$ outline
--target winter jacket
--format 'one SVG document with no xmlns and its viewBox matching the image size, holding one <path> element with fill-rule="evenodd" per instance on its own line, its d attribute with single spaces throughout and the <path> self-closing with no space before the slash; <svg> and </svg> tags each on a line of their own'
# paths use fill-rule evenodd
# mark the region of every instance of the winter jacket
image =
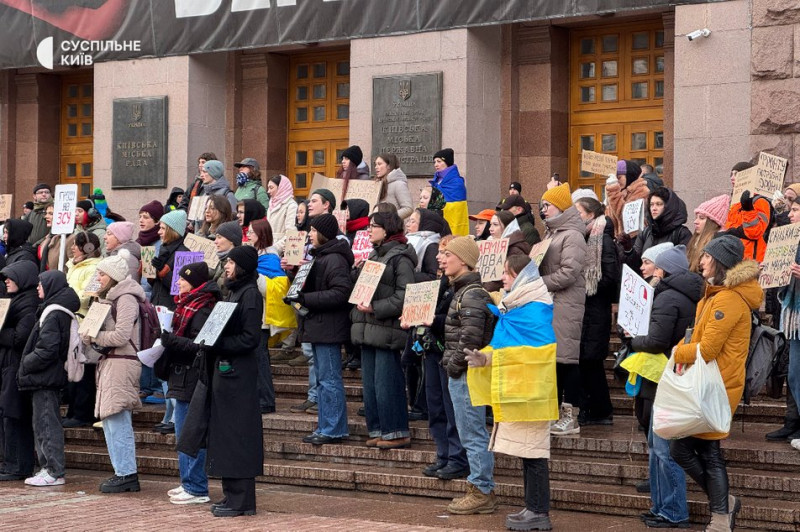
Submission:
<svg viewBox="0 0 800 532">
<path fill-rule="evenodd" d="M 295 227 L 297 211 L 297 204 L 294 198 L 287 198 L 284 202 L 279 204 L 275 207 L 267 207 L 267 219 L 273 232 L 273 244 L 281 255 L 284 250 L 286 232 L 296 232 L 296 227 Z"/>
<path fill-rule="evenodd" d="M 98 257 L 91 257 L 75 263 L 73 258 L 66 263 L 67 271 L 67 278 L 69 285 L 76 293 L 79 297 L 81 304 L 78 312 L 81 316 L 85 316 L 88 311 L 91 301 L 92 296 L 84 293 L 85 289 L 95 274 L 97 265 L 102 259 Z"/>
<path fill-rule="evenodd" d="M 112 310 L 108 314 L 98 335 L 92 341 L 100 347 L 110 347 L 114 349 L 98 362 L 96 374 L 97 390 L 95 406 L 95 416 L 101 420 L 120 412 L 140 408 L 141 404 L 138 394 L 141 365 L 136 355 L 140 345 L 141 324 L 139 318 L 139 302 L 145 300 L 145 294 L 139 283 L 128 277 L 111 288 L 105 298 L 99 302 L 112 305 Z"/>
<path fill-rule="evenodd" d="M 525 240 L 531 247 L 541 241 L 541 238 L 531 218 L 530 213 L 523 212 L 516 217 L 519 227 L 525 238 Z"/>
<path fill-rule="evenodd" d="M 382 244 L 371 253 L 369 260 L 376 261 L 387 264 L 371 302 L 373 312 L 365 313 L 354 307 L 350 314 L 352 323 L 351 334 L 352 343 L 356 345 L 365 345 L 382 349 L 401 350 L 406 346 L 408 332 L 400 327 L 400 320 L 405 294 L 406 284 L 414 284 L 414 268 L 417 262 L 416 254 L 412 246 L 395 241 L 390 241 Z M 361 272 L 360 268 L 354 271 L 356 275 Z"/>
<path fill-rule="evenodd" d="M 765 233 L 769 227 L 771 211 L 770 203 L 766 198 L 758 196 L 753 200 L 753 210 L 743 210 L 740 202 L 734 203 L 730 208 L 726 224 L 724 228 L 727 232 L 741 239 L 745 248 L 744 258 L 751 258 L 759 262 L 763 261 L 766 248 Z"/>
<path fill-rule="evenodd" d="M 701 355 L 706 362 L 716 360 L 725 385 L 732 415 L 734 413 L 744 391 L 746 358 L 749 350 L 752 311 L 759 308 L 763 298 L 763 291 L 758 283 L 759 267 L 757 261 L 745 260 L 728 270 L 722 286 L 706 285 L 704 296 L 697 305 L 694 330 L 689 342 L 682 341 L 675 351 L 674 356 L 675 363 L 692 364 L 696 359 L 696 350 L 699 345 Z M 693 435 L 698 439 L 717 440 L 726 438 L 728 433 L 706 433 Z"/>
<path fill-rule="evenodd" d="M 152 287 L 151 300 L 152 304 L 164 306 L 171 310 L 175 308 L 174 297 L 170 294 L 173 272 L 174 258 L 175 252 L 181 252 L 188 251 L 183 242 L 182 237 L 168 244 L 162 242 L 157 256 L 152 260 L 152 264 L 156 267 L 156 279 L 147 279 Z"/>
<path fill-rule="evenodd" d="M 261 324 L 263 316 L 263 301 L 256 284 L 256 272 L 245 278 L 230 282 L 226 281 L 230 292 L 224 301 L 238 304 L 213 347 L 208 348 L 207 354 L 211 400 L 208 432 L 207 465 L 209 475 L 227 478 L 251 478 L 263 474 L 263 430 L 258 398 L 258 371 L 257 354 L 261 337 Z M 223 359 L 232 367 L 223 373 L 219 365 Z"/>
<path fill-rule="evenodd" d="M 350 339 L 350 317 L 351 305 L 347 302 L 354 286 L 350 272 L 354 262 L 353 254 L 347 241 L 336 238 L 310 251 L 315 261 L 298 300 L 310 312 L 305 316 L 298 316 L 298 333 L 302 342 L 315 343 L 348 343 Z"/>
<path fill-rule="evenodd" d="M 248 179 L 244 185 L 238 186 L 234 195 L 238 202 L 247 199 L 252 199 L 256 200 L 263 205 L 265 210 L 269 208 L 269 197 L 266 190 L 260 180 L 256 180 Z"/>
<path fill-rule="evenodd" d="M 453 297 L 449 307 L 444 326 L 445 347 L 442 364 L 451 378 L 459 378 L 467 370 L 464 349 L 480 349 L 487 345 L 491 339 L 493 333 L 494 317 L 488 306 L 492 301 L 488 293 L 481 285 L 480 275 L 476 272 L 468 272 L 450 281 L 453 291 Z"/>
<path fill-rule="evenodd" d="M 630 252 L 626 252 L 625 263 L 635 271 L 639 271 L 642 261 L 641 256 L 646 250 L 655 245 L 668 242 L 674 245 L 687 245 L 693 233 L 684 225 L 687 221 L 687 212 L 685 203 L 677 195 L 674 191 L 670 191 L 669 197 L 665 203 L 663 212 L 657 219 L 653 219 L 648 208 L 646 216 L 648 224 L 637 236 Z"/>
<path fill-rule="evenodd" d="M 655 173 L 647 173 L 642 175 L 642 178 L 646 183 L 650 192 L 652 192 L 661 187 L 664 187 L 664 183 L 662 179 Z"/>
<path fill-rule="evenodd" d="M 406 235 L 409 244 L 414 248 L 417 259 L 415 266 L 415 282 L 421 282 L 433 280 L 437 277 L 439 267 L 437 258 L 439 243 L 441 237 L 438 233 L 431 231 L 418 231 Z"/>
<path fill-rule="evenodd" d="M 23 220 L 13 218 L 6 221 L 4 225 L 4 229 L 8 234 L 6 245 L 7 250 L 6 257 L 6 264 L 9 265 L 21 261 L 32 261 L 38 268 L 39 262 L 35 248 L 28 241 L 32 228 L 30 223 Z"/>
<path fill-rule="evenodd" d="M 135 281 L 140 282 L 141 280 L 141 245 L 131 239 L 121 244 L 112 251 L 108 252 L 107 256 L 114 256 L 118 254 L 121 249 L 125 249 L 129 251 L 131 257 L 126 261 L 129 269 L 129 274 Z"/>
<path fill-rule="evenodd" d="M 412 200 L 408 185 L 407 177 L 401 168 L 396 168 L 390 172 L 386 178 L 387 182 L 387 188 L 386 195 L 381 201 L 393 204 L 397 209 L 398 214 L 402 220 L 410 216 L 414 209 Z"/>
<path fill-rule="evenodd" d="M 582 326 L 580 349 L 580 360 L 604 360 L 608 355 L 611 329 L 612 325 L 612 305 L 618 296 L 621 270 L 614 241 L 614 224 L 607 216 L 602 242 L 601 263 L 601 277 L 598 283 L 597 292 L 591 296 L 586 295 L 585 304 L 585 311 Z M 593 251 L 587 247 L 587 255 Z"/>
<path fill-rule="evenodd" d="M 79 228 L 77 225 L 74 234 L 83 231 L 94 233 L 98 238 L 101 245 L 101 255 L 105 255 L 106 251 L 106 246 L 104 237 L 107 230 L 107 224 L 104 218 L 101 217 L 85 228 Z"/>
<path fill-rule="evenodd" d="M 234 193 L 231 189 L 228 180 L 223 176 L 218 179 L 204 185 L 203 195 L 207 196 L 216 195 L 225 196 L 231 205 L 232 211 L 234 214 L 237 209 L 237 205 L 238 201 Z"/>
<path fill-rule="evenodd" d="M 645 180 L 641 179 L 635 179 L 623 190 L 619 183 L 609 184 L 606 185 L 606 192 L 608 207 L 605 214 L 610 217 L 614 223 L 615 231 L 615 238 L 619 238 L 624 232 L 622 214 L 625 204 L 641 199 L 647 200 L 650 190 Z"/>
<path fill-rule="evenodd" d="M 579 362 L 582 325 L 584 314 L 586 296 L 583 270 L 587 247 L 584 238 L 585 225 L 581 219 L 576 208 L 572 206 L 561 214 L 545 221 L 546 237 L 553 239 L 540 266 L 540 271 L 544 282 L 553 297 L 554 303 L 553 325 L 557 339 L 557 362 L 564 364 L 575 364 Z"/>
<path fill-rule="evenodd" d="M 40 279 L 44 289 L 45 299 L 36 312 L 36 320 L 24 348 L 17 376 L 19 391 L 47 389 L 60 390 L 67 382 L 67 373 L 64 367 L 69 344 L 71 319 L 65 312 L 51 311 L 40 326 L 39 319 L 47 305 L 57 304 L 74 313 L 78 311 L 80 304 L 77 294 L 68 285 L 65 276 L 60 272 L 45 272 Z"/>
<path fill-rule="evenodd" d="M 34 204 L 34 209 L 23 219 L 31 224 L 32 228 L 30 235 L 26 238 L 27 242 L 33 246 L 38 245 L 49 233 L 51 229 L 47 227 L 46 218 L 46 210 L 50 203 L 45 203 L 43 204 Z"/>
<path fill-rule="evenodd" d="M 61 248 L 59 235 L 48 234 L 42 241 L 39 246 L 38 253 L 40 264 L 40 272 L 51 270 L 58 270 L 59 256 Z M 65 241 L 65 254 L 64 267 L 66 267 L 68 262 L 67 256 L 68 248 Z"/>
<path fill-rule="evenodd" d="M 184 190 L 179 187 L 172 187 L 168 200 L 164 205 L 165 214 L 171 211 L 179 209 L 180 205 L 177 201 L 177 197 L 184 194 Z"/>
</svg>

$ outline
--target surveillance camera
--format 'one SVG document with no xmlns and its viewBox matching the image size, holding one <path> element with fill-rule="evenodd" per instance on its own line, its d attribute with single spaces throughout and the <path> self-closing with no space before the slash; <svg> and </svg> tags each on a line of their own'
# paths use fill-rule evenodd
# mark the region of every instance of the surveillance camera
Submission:
<svg viewBox="0 0 800 532">
<path fill-rule="evenodd" d="M 711 30 L 704 28 L 705 29 L 697 30 L 693 31 L 687 34 L 687 38 L 690 42 L 700 37 L 707 37 L 711 34 Z"/>
</svg>

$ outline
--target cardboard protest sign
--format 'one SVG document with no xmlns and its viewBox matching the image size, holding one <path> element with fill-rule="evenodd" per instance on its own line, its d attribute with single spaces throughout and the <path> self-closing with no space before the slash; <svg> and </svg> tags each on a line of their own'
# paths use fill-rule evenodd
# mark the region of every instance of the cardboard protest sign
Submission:
<svg viewBox="0 0 800 532">
<path fill-rule="evenodd" d="M 319 173 L 315 173 L 312 182 L 311 191 L 321 188 L 329 189 L 335 196 L 337 203 L 336 208 L 340 205 L 342 201 L 350 199 L 362 199 L 368 202 L 371 211 L 380 200 L 381 182 L 372 180 L 349 180 L 347 192 L 343 198 L 343 185 L 344 181 L 341 179 L 329 178 Z"/>
<path fill-rule="evenodd" d="M 295 277 L 286 294 L 286 299 L 293 299 L 300 293 L 313 266 L 314 260 L 312 260 L 300 266 Z"/>
<path fill-rule="evenodd" d="M 219 263 L 219 259 L 214 242 L 198 235 L 187 233 L 184 239 L 184 244 L 190 251 L 203 253 L 204 260 L 210 269 L 215 269 Z"/>
<path fill-rule="evenodd" d="M 287 232 L 286 235 L 284 247 L 284 254 L 287 264 L 294 266 L 300 265 L 301 261 L 304 257 L 305 253 L 304 252 L 307 236 L 307 231 L 295 231 L 293 232 Z"/>
<path fill-rule="evenodd" d="M 438 279 L 433 281 L 416 283 L 406 285 L 401 321 L 410 326 L 430 324 L 433 322 L 438 295 L 441 282 Z"/>
<path fill-rule="evenodd" d="M 547 252 L 552 241 L 552 239 L 548 238 L 532 246 L 531 253 L 530 251 L 529 256 L 536 265 L 540 266 Z"/>
<path fill-rule="evenodd" d="M 495 281 L 501 280 L 505 261 L 508 250 L 508 237 L 496 240 L 486 240 L 477 242 L 480 254 L 475 270 L 480 273 L 482 282 Z"/>
<path fill-rule="evenodd" d="M 387 264 L 368 260 L 364 264 L 354 288 L 349 299 L 349 303 L 356 305 L 368 306 L 370 304 Z"/>
<path fill-rule="evenodd" d="M 625 204 L 622 211 L 623 225 L 624 232 L 630 235 L 644 229 L 645 207 L 645 200 L 641 198 L 639 199 Z"/>
<path fill-rule="evenodd" d="M 342 234 L 346 234 L 347 211 L 336 208 L 332 213 L 337 220 L 339 230 Z"/>
<path fill-rule="evenodd" d="M 97 302 L 93 302 L 79 327 L 79 334 L 85 334 L 92 338 L 96 338 L 103 324 L 111 309 L 111 305 Z"/>
<path fill-rule="evenodd" d="M 199 344 L 204 343 L 205 346 L 213 346 L 220 336 L 236 307 L 238 303 L 226 302 L 217 302 L 201 330 L 193 342 Z"/>
<path fill-rule="evenodd" d="M 101 288 L 101 284 L 99 279 L 99 275 L 96 270 L 89 282 L 85 287 L 83 291 L 85 296 L 96 296 Z"/>
<path fill-rule="evenodd" d="M 182 267 L 188 264 L 204 261 L 204 254 L 200 252 L 176 252 L 174 255 L 174 263 L 170 294 L 173 295 L 178 295 L 179 291 L 178 282 L 180 275 L 180 271 Z"/>
<path fill-rule="evenodd" d="M 374 249 L 369 237 L 369 231 L 365 230 L 361 230 L 356 232 L 352 246 L 353 255 L 356 263 L 362 262 L 368 260 L 370 254 Z"/>
<path fill-rule="evenodd" d="M 6 220 L 11 217 L 11 213 L 13 196 L 12 194 L 0 194 L 0 220 Z"/>
<path fill-rule="evenodd" d="M 795 259 L 800 241 L 800 222 L 789 225 L 773 228 L 769 235 L 769 239 L 762 264 L 762 270 L 759 277 L 759 283 L 763 289 L 769 288 L 780 287 L 788 285 L 791 279 L 791 265 L 795 263 Z"/>
<path fill-rule="evenodd" d="M 751 195 L 755 195 L 758 183 L 757 168 L 753 167 L 745 170 L 738 171 L 735 176 L 734 182 L 734 186 L 732 194 L 732 202 L 739 202 L 742 194 L 745 190 L 751 190 Z"/>
<path fill-rule="evenodd" d="M 581 165 L 580 170 L 586 172 L 608 176 L 610 174 L 616 175 L 618 158 L 615 156 L 582 149 L 581 156 Z"/>
<path fill-rule="evenodd" d="M 0 328 L 2 328 L 7 316 L 11 301 L 11 299 L 0 299 Z"/>
<path fill-rule="evenodd" d="M 142 276 L 147 279 L 155 279 L 157 274 L 155 267 L 151 263 L 152 259 L 156 256 L 155 246 L 143 246 L 141 249 Z"/>
<path fill-rule="evenodd" d="M 632 336 L 643 336 L 648 334 L 650 316 L 653 302 L 654 290 L 649 284 L 627 265 L 623 265 L 622 280 L 619 301 L 618 318 L 617 323 Z"/>
<path fill-rule="evenodd" d="M 209 199 L 209 196 L 195 196 L 191 201 L 189 209 L 187 213 L 187 218 L 192 221 L 199 221 L 204 219 L 204 214 L 207 203 Z"/>
<path fill-rule="evenodd" d="M 785 174 L 788 162 L 785 158 L 763 152 L 761 152 L 756 170 L 758 181 L 755 193 L 771 198 L 774 192 L 782 189 Z"/>
</svg>

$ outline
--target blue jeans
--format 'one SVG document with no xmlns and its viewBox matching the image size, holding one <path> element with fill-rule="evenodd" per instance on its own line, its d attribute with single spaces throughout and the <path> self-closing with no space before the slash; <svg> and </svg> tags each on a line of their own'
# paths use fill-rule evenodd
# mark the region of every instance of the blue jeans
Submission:
<svg viewBox="0 0 800 532">
<path fill-rule="evenodd" d="M 206 449 L 201 449 L 195 459 L 190 456 L 178 451 L 179 470 L 182 486 L 187 493 L 196 496 L 208 496 L 208 479 L 205 470 Z M 185 421 L 189 406 L 189 402 L 177 400 L 175 402 L 174 417 L 176 439 L 179 438 Z"/>
<path fill-rule="evenodd" d="M 165 413 L 161 423 L 174 423 L 174 412 L 176 400 L 174 399 L 166 398 L 168 390 L 168 381 L 160 381 L 162 390 L 165 398 Z M 143 365 L 142 367 L 147 367 Z"/>
<path fill-rule="evenodd" d="M 132 414 L 130 410 L 124 410 L 102 420 L 103 429 L 112 466 L 116 475 L 123 476 L 137 473 L 137 468 L 135 456 L 135 445 L 134 432 L 132 426 Z"/>
<path fill-rule="evenodd" d="M 467 467 L 466 452 L 460 441 L 456 425 L 453 406 L 449 391 L 449 378 L 441 364 L 442 354 L 426 354 L 424 356 L 424 368 L 425 388 L 429 421 L 428 421 L 430 432 L 436 444 L 438 459 L 454 466 Z"/>
<path fill-rule="evenodd" d="M 405 380 L 400 361 L 400 352 L 368 346 L 361 346 L 361 352 L 363 395 L 367 428 L 370 438 L 375 438 L 379 437 L 385 440 L 404 438 L 410 436 L 405 387 Z"/>
<path fill-rule="evenodd" d="M 670 442 L 655 434 L 652 428 L 652 418 L 648 436 L 649 458 L 649 472 L 652 506 L 650 512 L 674 523 L 687 521 L 689 517 L 686 495 L 686 479 L 684 471 L 672 458 L 670 452 Z"/>
<path fill-rule="evenodd" d="M 788 385 L 795 400 L 800 402 L 800 340 L 796 339 L 792 339 L 787 341 L 789 342 L 789 354 Z"/>
<path fill-rule="evenodd" d="M 489 434 L 486 427 L 486 410 L 484 406 L 476 407 L 472 405 L 466 380 L 466 373 L 455 379 L 450 377 L 449 384 L 449 389 L 454 411 L 456 424 L 461 443 L 465 448 L 470 471 L 467 481 L 473 485 L 483 493 L 488 494 L 493 490 L 495 485 L 493 477 L 494 457 L 492 452 L 488 450 L 489 442 Z"/>
<path fill-rule="evenodd" d="M 345 392 L 342 377 L 341 344 L 331 344 L 313 343 L 312 348 L 314 365 L 316 369 L 318 409 L 318 427 L 315 433 L 336 438 L 349 436 L 348 431 Z"/>
<path fill-rule="evenodd" d="M 310 401 L 314 403 L 318 403 L 318 394 L 317 389 L 318 385 L 316 371 L 313 354 L 312 344 L 308 343 L 302 343 L 301 346 L 304 357 L 305 355 L 309 360 L 309 367 L 308 371 L 309 377 L 309 386 L 307 398 Z"/>
</svg>

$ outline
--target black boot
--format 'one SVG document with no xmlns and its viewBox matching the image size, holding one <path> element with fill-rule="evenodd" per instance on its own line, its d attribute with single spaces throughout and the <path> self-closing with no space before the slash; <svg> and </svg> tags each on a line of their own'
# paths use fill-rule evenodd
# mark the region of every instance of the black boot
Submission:
<svg viewBox="0 0 800 532">
<path fill-rule="evenodd" d="M 121 476 L 115 475 L 100 484 L 100 491 L 104 493 L 140 492 L 140 487 L 138 479 L 138 473 Z"/>
</svg>

